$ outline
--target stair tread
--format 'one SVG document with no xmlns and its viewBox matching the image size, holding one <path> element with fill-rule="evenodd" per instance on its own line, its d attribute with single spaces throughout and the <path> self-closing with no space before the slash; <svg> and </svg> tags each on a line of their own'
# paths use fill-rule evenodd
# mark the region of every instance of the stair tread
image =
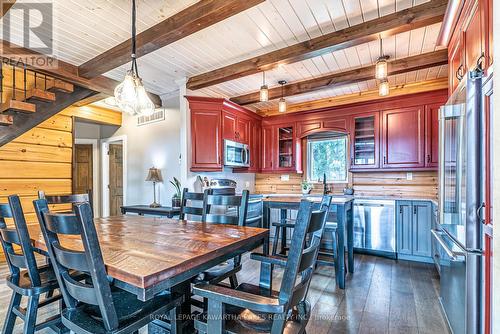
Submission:
<svg viewBox="0 0 500 334">
<path fill-rule="evenodd" d="M 13 123 L 13 117 L 10 115 L 0 115 L 0 125 L 12 125 Z"/>
<path fill-rule="evenodd" d="M 34 99 L 45 102 L 51 102 L 55 101 L 55 94 L 51 92 L 47 91 L 37 88 L 33 88 L 29 90 L 28 90 L 26 94 L 26 100 Z"/>
<path fill-rule="evenodd" d="M 6 101 L 0 105 L 0 112 L 14 111 L 18 112 L 22 112 L 31 113 L 36 112 L 36 105 L 32 103 L 17 100 L 13 100 L 9 99 L 11 100 Z"/>
<path fill-rule="evenodd" d="M 59 79 L 55 79 L 51 82 L 51 86 L 48 89 L 48 91 L 59 91 L 67 93 L 71 93 L 74 91 L 74 87 L 73 84 L 69 83 Z"/>
</svg>

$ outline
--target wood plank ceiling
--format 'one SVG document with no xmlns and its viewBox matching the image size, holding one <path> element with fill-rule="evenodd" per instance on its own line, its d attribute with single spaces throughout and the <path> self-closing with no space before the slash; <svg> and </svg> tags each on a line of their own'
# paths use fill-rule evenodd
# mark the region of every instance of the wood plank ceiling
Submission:
<svg viewBox="0 0 500 334">
<path fill-rule="evenodd" d="M 159 95 L 173 95 L 178 89 L 178 80 L 200 74 L 351 26 L 427 2 L 423 0 L 268 0 L 260 4 L 153 52 L 138 59 L 140 72 L 148 89 Z M 130 0 L 95 0 L 89 1 L 67 0 L 53 0 L 55 57 L 72 64 L 78 66 L 130 38 Z M 291 83 L 374 64 L 379 55 L 379 41 L 375 41 L 291 64 L 283 65 L 266 73 L 266 80 L 270 88 L 277 86 L 277 81 L 283 79 Z M 438 50 L 436 40 L 440 27 L 440 22 L 432 25 L 382 39 L 383 53 L 396 60 Z M 196 0 L 138 0 L 138 32 L 143 31 L 197 2 Z M 262 74 L 258 73 L 194 91 L 193 94 L 217 97 L 233 97 L 255 92 L 262 83 Z M 375 79 L 352 84 L 288 97 L 287 101 L 291 104 L 376 89 Z M 447 76 L 447 64 L 436 67 L 390 76 L 389 81 L 393 86 Z M 130 65 L 126 64 L 103 74 L 120 81 Z M 255 109 L 271 109 L 276 107 L 277 101 L 248 105 Z M 16 37 L 21 35 L 21 25 L 13 25 L 12 42 L 21 43 Z M 13 5 L 11 15 L 20 18 L 22 14 Z M 18 3 L 29 2 L 34 0 L 19 0 Z"/>
</svg>

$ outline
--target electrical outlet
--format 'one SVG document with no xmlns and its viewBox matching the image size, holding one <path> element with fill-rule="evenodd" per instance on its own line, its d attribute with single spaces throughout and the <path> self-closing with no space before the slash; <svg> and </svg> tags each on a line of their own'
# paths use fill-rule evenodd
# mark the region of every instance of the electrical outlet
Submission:
<svg viewBox="0 0 500 334">
<path fill-rule="evenodd" d="M 250 187 L 250 183 L 251 182 L 247 181 L 245 183 L 245 188 L 249 188 Z"/>
<path fill-rule="evenodd" d="M 407 172 L 406 175 L 406 179 L 410 181 L 413 180 L 413 173 L 411 172 Z"/>
<path fill-rule="evenodd" d="M 286 175 L 281 175 L 280 179 L 282 180 L 280 181 L 288 181 L 290 180 L 289 175 L 284 174 Z"/>
</svg>

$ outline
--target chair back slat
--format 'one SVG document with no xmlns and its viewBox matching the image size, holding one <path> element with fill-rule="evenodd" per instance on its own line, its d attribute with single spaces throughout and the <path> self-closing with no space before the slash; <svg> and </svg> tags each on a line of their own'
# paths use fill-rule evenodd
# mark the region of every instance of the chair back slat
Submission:
<svg viewBox="0 0 500 334">
<path fill-rule="evenodd" d="M 89 272 L 89 268 L 86 260 L 86 256 L 85 252 L 81 252 L 67 249 L 56 243 L 53 246 L 53 250 L 59 264 L 67 269 L 71 269 L 80 271 L 85 272 Z"/>
<path fill-rule="evenodd" d="M 98 305 L 105 328 L 110 332 L 118 327 L 118 319 L 105 269 L 96 229 L 93 220 L 92 210 L 88 202 L 74 204 L 73 209 L 74 213 L 68 214 L 50 213 L 45 198 L 34 201 L 36 213 L 41 215 L 40 222 L 51 260 L 54 265 L 61 292 L 67 307 L 71 309 L 76 307 L 80 303 Z M 84 249 L 69 249 L 61 245 L 59 237 L 79 235 Z M 69 270 L 78 270 L 90 273 L 90 282 L 82 283 L 74 281 L 69 274 Z"/>
<path fill-rule="evenodd" d="M 263 206 L 262 197 L 258 198 L 253 198 L 248 201 L 247 217 L 246 221 L 245 226 L 257 227 L 261 227 L 262 225 L 263 211 Z"/>
<path fill-rule="evenodd" d="M 62 277 L 65 287 L 70 295 L 77 300 L 84 303 L 92 305 L 99 305 L 98 301 L 96 297 L 96 292 L 93 286 L 91 285 L 79 282 L 72 279 L 71 276 L 66 273 L 63 273 Z"/>
<path fill-rule="evenodd" d="M 247 217 L 248 202 L 249 194 L 248 190 L 243 191 L 241 196 L 233 195 L 214 195 L 212 190 L 209 189 L 204 192 L 203 212 L 202 221 L 204 222 L 222 224 L 228 224 L 241 226 L 245 226 Z M 223 213 L 218 213 L 214 212 L 220 207 L 225 207 Z"/>
<path fill-rule="evenodd" d="M 320 246 L 320 242 L 328 214 L 331 201 L 331 196 L 323 196 L 319 211 L 313 211 L 314 204 L 305 200 L 301 201 L 292 237 L 291 244 L 295 246 L 290 249 L 279 295 L 279 299 L 287 304 L 291 308 L 295 307 L 300 302 L 305 299 L 313 272 L 315 267 Z"/>
<path fill-rule="evenodd" d="M 203 208 L 202 208 L 204 197 L 204 193 L 189 192 L 188 188 L 184 188 L 181 199 L 181 205 L 179 217 L 182 220 L 188 219 L 193 220 L 201 220 L 203 213 Z M 198 206 L 192 206 L 196 203 L 198 203 Z"/>
<path fill-rule="evenodd" d="M 25 257 L 24 254 L 17 254 L 11 251 L 6 252 L 11 264 L 20 269 L 27 269 L 28 267 L 26 263 Z"/>
<path fill-rule="evenodd" d="M 64 204 L 81 203 L 90 202 L 90 198 L 89 194 L 86 193 L 82 194 L 60 195 L 46 195 L 43 191 L 39 191 L 38 194 L 39 199 L 46 199 L 48 204 Z"/>
<path fill-rule="evenodd" d="M 21 243 L 17 230 L 8 228 L 2 228 L 1 230 L 0 228 L 0 233 L 4 241 L 8 243 L 15 244 L 20 246 L 22 244 Z"/>
<path fill-rule="evenodd" d="M 53 214 L 47 213 L 51 218 L 46 220 L 46 226 L 49 231 L 55 234 L 74 235 L 80 235 L 80 230 L 79 225 L 77 219 L 75 215 L 71 213 L 63 213 Z"/>
<path fill-rule="evenodd" d="M 20 274 L 20 269 L 26 269 L 30 279 L 32 287 L 38 287 L 41 283 L 36 260 L 30 238 L 24 214 L 19 197 L 16 195 L 12 195 L 7 198 L 9 203 L 0 205 L 0 236 L 1 242 L 8 264 L 12 276 L 16 276 Z M 12 218 L 15 228 L 8 228 L 6 223 L 5 218 Z M 16 251 L 17 246 L 21 248 L 21 252 Z"/>
</svg>

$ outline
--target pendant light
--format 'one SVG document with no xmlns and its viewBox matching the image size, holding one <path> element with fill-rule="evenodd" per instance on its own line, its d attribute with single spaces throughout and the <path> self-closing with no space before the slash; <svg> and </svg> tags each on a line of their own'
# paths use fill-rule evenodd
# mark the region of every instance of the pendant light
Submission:
<svg viewBox="0 0 500 334">
<path fill-rule="evenodd" d="M 390 90 L 389 83 L 387 79 L 385 79 L 381 81 L 379 85 L 379 96 L 385 96 L 389 95 Z"/>
<path fill-rule="evenodd" d="M 132 62 L 131 68 L 127 73 L 122 83 L 117 86 L 114 91 L 115 99 L 118 107 L 123 111 L 131 115 L 151 115 L 155 111 L 155 106 L 149 97 L 143 85 L 142 80 L 139 75 L 136 58 L 136 1 L 132 0 L 132 52 L 131 56 Z"/>
<path fill-rule="evenodd" d="M 265 83 L 265 72 L 261 72 L 263 73 L 263 84 L 260 88 L 260 102 L 267 102 L 269 99 L 269 92 L 268 87 Z"/>
<path fill-rule="evenodd" d="M 278 108 L 279 112 L 284 113 L 282 112 L 286 112 L 287 106 L 286 100 L 284 98 L 284 86 L 287 82 L 285 80 L 281 80 L 278 82 L 281 86 L 281 98 L 279 99 Z"/>
<path fill-rule="evenodd" d="M 385 56 L 383 55 L 382 44 L 382 40 L 380 37 L 380 52 L 379 57 L 376 63 L 375 70 L 375 78 L 379 80 L 383 80 L 387 78 L 388 70 L 388 65 L 387 61 L 389 58 L 389 56 Z"/>
</svg>

